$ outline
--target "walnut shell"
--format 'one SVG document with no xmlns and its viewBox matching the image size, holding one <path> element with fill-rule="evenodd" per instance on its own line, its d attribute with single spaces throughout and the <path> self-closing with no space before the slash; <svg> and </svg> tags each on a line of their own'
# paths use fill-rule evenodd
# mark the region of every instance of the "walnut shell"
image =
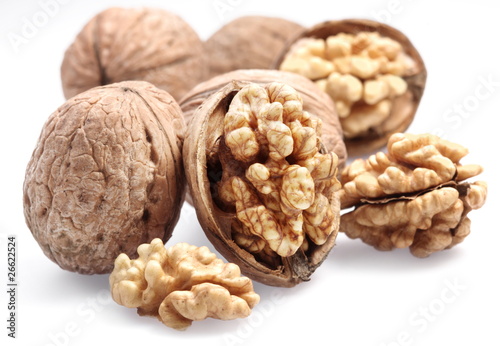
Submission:
<svg viewBox="0 0 500 346">
<path fill-rule="evenodd" d="M 178 219 L 185 192 L 185 181 L 182 163 L 182 138 L 185 125 L 181 110 L 170 94 L 146 82 L 130 81 L 93 88 L 68 100 L 49 117 L 42 130 L 37 145 L 27 166 L 24 184 L 24 213 L 27 225 L 46 256 L 64 269 L 85 274 L 110 273 L 115 259 L 121 252 L 133 256 L 138 246 L 157 237 L 167 242 Z"/>
<path fill-rule="evenodd" d="M 290 41 L 273 65 L 274 68 L 279 68 L 289 52 L 300 39 L 307 38 L 318 38 L 326 40 L 330 36 L 342 33 L 355 34 L 362 32 L 375 32 L 400 44 L 405 54 L 411 61 L 411 67 L 404 72 L 402 78 L 407 84 L 406 91 L 393 99 L 392 107 L 384 121 L 377 125 L 371 127 L 360 135 L 352 138 L 344 138 L 349 155 L 356 156 L 368 154 L 384 146 L 390 136 L 394 133 L 405 131 L 413 120 L 424 91 L 427 76 L 427 72 L 422 58 L 417 50 L 408 38 L 400 31 L 388 25 L 376 21 L 361 19 L 346 19 L 322 22 L 307 29 Z"/>
<path fill-rule="evenodd" d="M 65 97 L 69 98 L 93 87 L 128 80 L 142 80 L 147 81 L 164 90 L 168 91 L 175 99 L 179 99 L 183 94 L 195 85 L 205 79 L 205 68 L 202 41 L 188 23 L 175 14 L 160 9 L 144 8 L 109 8 L 96 15 L 86 24 L 65 53 L 61 68 L 62 85 Z"/>
<path fill-rule="evenodd" d="M 286 42 L 303 30 L 302 26 L 286 19 L 262 16 L 244 16 L 236 19 L 225 25 L 212 35 L 205 43 L 205 51 L 207 56 L 208 72 L 208 78 L 231 71 L 241 69 L 266 69 L 270 68 L 285 46 Z"/>
<path fill-rule="evenodd" d="M 334 245 L 337 232 L 332 232 L 322 245 L 311 244 L 307 249 L 301 248 L 291 256 L 279 256 L 274 252 L 269 259 L 262 256 L 256 256 L 239 245 L 232 235 L 236 213 L 221 205 L 220 197 L 214 190 L 225 174 L 223 166 L 229 164 L 221 159 L 222 138 L 224 129 L 224 118 L 230 104 L 237 93 L 250 84 L 266 85 L 270 81 L 288 82 L 301 94 L 303 101 L 303 109 L 313 114 L 313 112 L 332 114 L 331 100 L 316 89 L 310 81 L 298 75 L 269 70 L 241 70 L 217 77 L 196 87 L 181 103 L 185 116 L 190 119 L 183 148 L 183 157 L 190 194 L 200 223 L 207 237 L 219 252 L 229 261 L 238 264 L 244 275 L 267 285 L 290 287 L 309 279 L 313 272 L 318 268 Z M 331 136 L 328 150 L 322 145 L 321 154 L 330 151 L 334 148 L 339 152 L 339 163 L 342 156 L 345 160 L 345 148 L 340 135 L 338 123 L 324 121 L 323 133 L 326 133 L 325 127 L 331 126 L 331 130 L 336 130 L 337 142 L 334 146 Z M 329 198 L 336 221 L 340 210 L 339 197 L 334 191 Z M 330 131 L 328 135 L 332 136 L 334 132 Z M 332 117 L 326 118 L 331 121 Z"/>
</svg>

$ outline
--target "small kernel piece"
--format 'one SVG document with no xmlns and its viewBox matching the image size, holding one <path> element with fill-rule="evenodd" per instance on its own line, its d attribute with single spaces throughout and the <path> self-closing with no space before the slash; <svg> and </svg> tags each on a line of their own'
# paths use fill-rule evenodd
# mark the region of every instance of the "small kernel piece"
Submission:
<svg viewBox="0 0 500 346">
<path fill-rule="evenodd" d="M 252 280 L 241 276 L 240 268 L 236 264 L 230 263 L 225 263 L 205 247 L 197 247 L 184 243 L 180 243 L 166 249 L 161 239 L 155 239 L 149 244 L 142 244 L 137 248 L 138 259 L 131 259 L 125 254 L 119 255 L 116 260 L 114 269 L 109 278 L 110 288 L 112 297 L 118 304 L 131 308 L 137 308 L 138 314 L 143 315 L 154 316 L 167 326 L 179 330 L 183 330 L 189 327 L 193 321 L 198 321 L 209 317 L 225 320 L 247 317 L 251 313 L 251 309 L 259 302 L 260 298 L 253 290 Z"/>
</svg>

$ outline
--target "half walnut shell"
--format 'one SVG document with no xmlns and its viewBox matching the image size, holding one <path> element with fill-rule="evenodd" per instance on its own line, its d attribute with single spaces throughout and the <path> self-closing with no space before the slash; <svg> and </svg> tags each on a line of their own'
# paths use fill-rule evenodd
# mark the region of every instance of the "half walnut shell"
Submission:
<svg viewBox="0 0 500 346">
<path fill-rule="evenodd" d="M 242 71 L 240 76 L 256 76 L 252 82 L 245 77 L 220 85 L 217 78 L 192 94 L 192 98 L 184 100 L 181 104 L 186 116 L 190 118 L 183 149 L 184 164 L 192 201 L 202 228 L 214 246 L 228 261 L 238 264 L 245 275 L 262 283 L 275 286 L 290 287 L 307 280 L 320 265 L 334 245 L 338 229 L 340 206 L 338 192 L 340 185 L 336 177 L 340 160 L 335 152 L 327 149 L 321 138 L 321 120 L 310 111 L 304 94 L 294 88 L 287 84 L 272 81 L 281 74 L 275 71 Z M 337 136 L 339 152 L 345 155 L 342 140 Z M 271 74 L 274 78 L 267 79 L 261 74 Z"/>
<path fill-rule="evenodd" d="M 375 21 L 360 19 L 347 19 L 323 22 L 305 30 L 290 42 L 275 63 L 273 68 L 307 75 L 333 98 L 340 116 L 349 155 L 355 156 L 368 154 L 384 146 L 392 133 L 404 132 L 412 122 L 424 91 L 427 74 L 422 57 L 408 38 L 400 31 L 388 25 Z"/>
</svg>

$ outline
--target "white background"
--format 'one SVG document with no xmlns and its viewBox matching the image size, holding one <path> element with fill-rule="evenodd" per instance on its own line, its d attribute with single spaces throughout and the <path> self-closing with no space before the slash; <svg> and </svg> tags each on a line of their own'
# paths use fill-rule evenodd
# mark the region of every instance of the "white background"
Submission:
<svg viewBox="0 0 500 346">
<path fill-rule="evenodd" d="M 500 300 L 499 273 L 500 235 L 498 223 L 498 172 L 500 84 L 499 8 L 492 0 L 433 1 L 421 0 L 320 1 L 310 0 L 300 2 L 248 0 L 122 1 L 102 0 L 98 2 L 65 0 L 38 30 L 17 47 L 8 40 L 13 34 L 22 35 L 22 26 L 43 13 L 42 1 L 2 1 L 0 7 L 0 252 L 0 345 L 102 345 L 106 342 L 118 345 L 156 344 L 173 345 L 246 345 L 263 344 L 302 345 L 321 340 L 321 344 L 377 346 L 382 345 L 499 345 Z M 109 299 L 107 275 L 85 276 L 64 271 L 45 257 L 25 225 L 22 209 L 22 186 L 25 168 L 45 120 L 63 101 L 59 70 L 64 51 L 87 21 L 102 9 L 116 5 L 162 7 L 181 15 L 205 39 L 226 22 L 240 16 L 258 14 L 284 17 L 307 26 L 329 19 L 368 18 L 385 22 L 403 31 L 417 47 L 427 65 L 428 77 L 425 93 L 416 117 L 408 132 L 416 133 L 431 132 L 468 147 L 471 153 L 462 161 L 484 165 L 485 171 L 479 178 L 489 183 L 488 201 L 481 210 L 471 212 L 472 232 L 465 242 L 450 250 L 422 259 L 413 258 L 406 249 L 390 252 L 378 252 L 360 242 L 339 236 L 337 245 L 309 282 L 290 289 L 269 287 L 256 283 L 255 288 L 262 298 L 250 318 L 226 322 L 215 320 L 196 322 L 187 331 L 179 332 L 168 328 L 153 318 L 139 317 L 134 310 L 117 305 Z M 7 338 L 7 262 L 6 237 L 13 234 L 18 238 L 18 292 L 17 339 Z M 197 222 L 192 207 L 185 206 L 179 223 L 169 244 L 185 241 L 200 246 L 209 244 Z M 458 106 L 466 109 L 467 115 L 452 114 L 444 116 Z M 490 80 L 490 89 L 484 89 L 481 80 Z"/>
</svg>

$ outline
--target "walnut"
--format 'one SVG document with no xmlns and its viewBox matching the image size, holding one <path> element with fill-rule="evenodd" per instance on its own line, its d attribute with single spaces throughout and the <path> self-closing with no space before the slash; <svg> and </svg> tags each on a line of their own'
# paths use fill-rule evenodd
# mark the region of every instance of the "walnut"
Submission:
<svg viewBox="0 0 500 346">
<path fill-rule="evenodd" d="M 254 292 L 251 280 L 241 276 L 239 267 L 231 263 L 225 263 L 219 259 L 204 246 L 198 247 L 184 243 L 180 243 L 166 249 L 161 239 L 153 239 L 150 244 L 142 244 L 137 248 L 138 258 L 132 261 L 126 254 L 120 254 L 116 259 L 114 269 L 109 278 L 110 288 L 112 297 L 118 304 L 131 308 L 136 308 L 139 315 L 155 316 L 167 326 L 179 330 L 185 330 L 195 321 L 203 320 L 209 317 L 225 320 L 247 317 L 251 313 L 251 309 L 259 302 L 259 295 Z"/>
<path fill-rule="evenodd" d="M 65 97 L 69 98 L 93 87 L 128 80 L 140 80 L 147 81 L 168 92 L 176 99 L 180 99 L 182 95 L 198 83 L 205 79 L 205 66 L 202 41 L 194 30 L 180 17 L 164 10 L 151 8 L 109 8 L 94 16 L 84 27 L 66 51 L 61 68 L 62 85 Z"/>
<path fill-rule="evenodd" d="M 237 79 L 213 91 L 208 87 L 193 94 L 193 99 L 180 104 L 183 109 L 192 110 L 196 100 L 205 99 L 191 115 L 183 152 L 189 187 L 199 221 L 208 238 L 226 259 L 239 265 L 244 274 L 262 283 L 278 286 L 292 286 L 309 279 L 334 245 L 338 227 L 340 207 L 338 195 L 340 184 L 336 178 L 339 160 L 335 152 L 327 150 L 322 141 L 322 121 L 306 108 L 306 103 L 299 92 L 284 82 L 265 82 L 261 79 L 256 83 L 247 79 Z M 304 78 L 297 75 L 296 83 Z"/>
<path fill-rule="evenodd" d="M 205 43 L 205 50 L 207 58 L 208 70 L 208 76 L 209 78 L 238 69 L 269 69 L 284 48 L 286 42 L 303 30 L 302 26 L 286 19 L 262 16 L 244 16 L 235 19 L 222 27 L 211 36 L 208 39 Z"/>
<path fill-rule="evenodd" d="M 285 48 L 275 67 L 281 70 L 298 73 L 312 80 L 333 99 L 341 122 L 349 155 L 364 155 L 383 146 L 391 134 L 406 130 L 412 121 L 423 93 L 426 79 L 426 70 L 422 59 L 412 44 L 401 32 L 385 24 L 367 20 L 351 20 L 331 21 L 319 24 L 305 31 Z"/>
<path fill-rule="evenodd" d="M 459 161 L 469 152 L 464 147 L 432 135 L 417 135 L 396 133 L 391 136 L 387 145 L 388 153 L 379 152 L 365 160 L 359 158 L 343 170 L 341 177 L 343 187 L 341 191 L 341 202 L 343 210 L 355 205 L 354 210 L 342 215 L 340 228 L 349 238 L 358 238 L 380 250 L 409 247 L 412 254 L 418 257 L 426 257 L 435 252 L 450 248 L 463 241 L 470 231 L 470 221 L 467 215 L 470 210 L 480 208 L 486 200 L 487 186 L 485 182 L 470 183 L 465 180 L 481 173 L 482 167 L 474 164 L 462 165 Z"/>
<path fill-rule="evenodd" d="M 46 256 L 64 269 L 86 274 L 107 273 L 112 270 L 114 259 L 122 252 L 132 255 L 139 244 L 157 237 L 167 242 L 178 219 L 185 192 L 185 181 L 182 163 L 182 144 L 185 125 L 181 110 L 178 105 L 168 93 L 146 82 L 131 81 L 97 87 L 68 100 L 49 117 L 43 128 L 36 147 L 28 164 L 24 184 L 24 212 L 27 224 Z"/>
</svg>

